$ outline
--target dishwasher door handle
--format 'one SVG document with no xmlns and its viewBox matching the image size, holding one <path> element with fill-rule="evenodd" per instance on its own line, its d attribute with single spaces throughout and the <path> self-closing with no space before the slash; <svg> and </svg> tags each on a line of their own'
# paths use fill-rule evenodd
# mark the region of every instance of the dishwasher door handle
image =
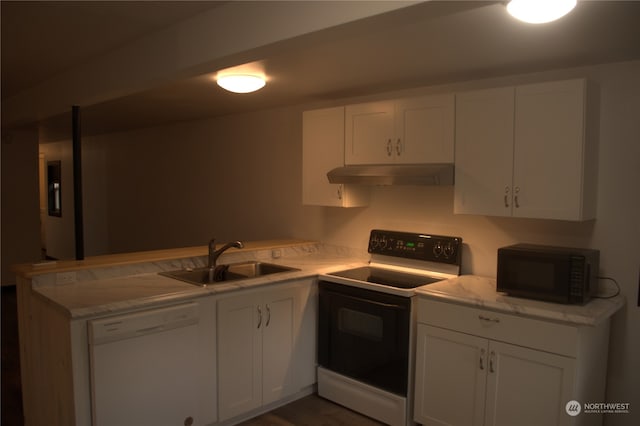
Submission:
<svg viewBox="0 0 640 426">
<path fill-rule="evenodd" d="M 197 303 L 188 303 L 181 305 L 164 308 L 161 308 L 89 321 L 89 343 L 93 345 L 97 345 L 153 333 L 158 333 L 199 323 L 199 315 Z"/>
</svg>

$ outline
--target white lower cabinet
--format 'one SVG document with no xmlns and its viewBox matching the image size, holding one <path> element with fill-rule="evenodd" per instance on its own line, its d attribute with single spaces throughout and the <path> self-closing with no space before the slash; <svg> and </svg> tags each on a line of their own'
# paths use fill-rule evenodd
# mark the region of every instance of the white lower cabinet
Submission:
<svg viewBox="0 0 640 426">
<path fill-rule="evenodd" d="M 609 321 L 596 327 L 567 325 L 516 316 L 448 303 L 421 299 L 418 303 L 418 316 L 415 377 L 414 421 L 424 425 L 448 425 L 457 426 L 484 425 L 488 426 L 601 424 L 603 418 L 597 414 L 586 414 L 576 417 L 568 416 L 565 407 L 569 401 L 587 402 L 604 400 Z"/>
<path fill-rule="evenodd" d="M 417 399 L 415 407 L 415 419 L 428 425 L 513 425 L 517 424 L 550 425 L 564 424 L 561 419 L 566 416 L 562 402 L 571 400 L 575 359 L 494 341 L 458 332 L 420 324 L 418 328 L 418 363 L 415 370 L 421 387 L 416 390 Z"/>
<path fill-rule="evenodd" d="M 565 406 L 572 398 L 575 382 L 575 366 L 577 361 L 573 358 L 489 340 L 488 359 L 485 425 L 512 425 L 516 424 L 553 425 L 567 424 L 571 418 L 566 414 Z"/>
<path fill-rule="evenodd" d="M 295 394 L 305 386 L 313 384 L 315 377 L 312 372 L 316 362 L 309 358 L 307 339 L 299 332 L 305 325 L 304 319 L 314 319 L 306 313 L 308 297 L 311 285 L 308 280 L 273 285 L 260 291 L 245 290 L 233 296 L 221 298 L 218 302 L 218 398 L 219 420 L 224 421 Z"/>
</svg>

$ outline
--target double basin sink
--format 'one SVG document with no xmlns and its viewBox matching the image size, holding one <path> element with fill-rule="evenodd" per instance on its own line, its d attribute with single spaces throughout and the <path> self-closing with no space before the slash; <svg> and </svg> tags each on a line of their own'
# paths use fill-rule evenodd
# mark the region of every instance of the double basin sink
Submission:
<svg viewBox="0 0 640 426">
<path fill-rule="evenodd" d="M 174 271 L 160 272 L 161 275 L 180 280 L 192 284 L 200 286 L 205 286 L 215 284 L 222 284 L 230 281 L 253 278 L 280 273 L 294 271 L 298 271 L 299 269 L 269 263 L 254 261 L 223 265 L 218 265 L 212 272 L 208 267 L 204 267 L 191 269 L 183 269 Z"/>
</svg>

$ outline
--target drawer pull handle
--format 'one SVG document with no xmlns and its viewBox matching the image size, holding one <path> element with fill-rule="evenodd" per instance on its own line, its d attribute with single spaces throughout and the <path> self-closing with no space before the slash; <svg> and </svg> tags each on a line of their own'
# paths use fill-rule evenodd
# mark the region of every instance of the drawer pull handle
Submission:
<svg viewBox="0 0 640 426">
<path fill-rule="evenodd" d="M 267 318 L 266 322 L 265 327 L 268 327 L 270 323 L 271 314 L 269 305 L 267 303 L 266 308 L 267 314 Z"/>
<path fill-rule="evenodd" d="M 258 323 L 257 328 L 259 329 L 261 327 L 262 323 L 262 311 L 260 306 L 258 304 L 257 308 L 258 318 Z"/>
<path fill-rule="evenodd" d="M 478 315 L 478 318 L 483 321 L 496 323 L 500 323 L 500 319 L 498 318 L 492 318 L 481 315 Z"/>
</svg>

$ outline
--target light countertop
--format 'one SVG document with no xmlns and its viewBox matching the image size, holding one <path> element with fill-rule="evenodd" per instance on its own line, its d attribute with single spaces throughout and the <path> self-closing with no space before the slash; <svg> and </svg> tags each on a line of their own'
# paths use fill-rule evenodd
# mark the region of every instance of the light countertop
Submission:
<svg viewBox="0 0 640 426">
<path fill-rule="evenodd" d="M 310 242 L 296 242 L 290 245 L 262 245 L 256 250 L 257 244 L 245 244 L 245 250 L 229 250 L 219 258 L 220 264 L 250 261 L 260 261 L 288 266 L 298 270 L 215 284 L 202 287 L 157 274 L 158 272 L 201 267 L 206 264 L 207 256 L 202 256 L 137 263 L 119 263 L 92 269 L 82 268 L 75 270 L 65 269 L 31 277 L 34 292 L 74 319 L 91 317 L 133 309 L 145 308 L 188 300 L 200 297 L 245 289 L 285 281 L 310 277 L 348 267 L 360 266 L 366 262 L 366 256 L 355 254 L 349 249 L 326 246 Z"/>
<path fill-rule="evenodd" d="M 91 317 L 133 309 L 145 308 L 285 281 L 310 277 L 352 267 L 362 266 L 368 261 L 368 255 L 350 249 L 297 240 L 275 240 L 247 243 L 244 249 L 230 249 L 219 258 L 221 264 L 251 261 L 260 261 L 288 266 L 298 270 L 201 287 L 157 274 L 161 272 L 205 266 L 207 261 L 207 247 L 199 247 L 105 256 L 81 261 L 68 261 L 45 266 L 22 265 L 16 268 L 20 277 L 32 286 L 34 292 L 73 319 Z M 596 325 L 612 315 L 624 305 L 624 297 L 619 296 L 609 299 L 595 299 L 583 306 L 551 303 L 512 297 L 496 292 L 496 279 L 471 275 L 465 275 L 419 288 L 415 292 L 420 296 L 451 303 L 461 304 L 514 314 L 581 325 Z"/>
<path fill-rule="evenodd" d="M 609 299 L 599 298 L 593 299 L 585 305 L 569 305 L 512 297 L 496 291 L 496 279 L 471 275 L 464 275 L 419 288 L 416 292 L 419 296 L 441 301 L 483 308 L 518 315 L 580 325 L 587 325 L 594 326 L 605 320 L 621 309 L 625 302 L 624 297 L 619 295 Z M 615 293 L 615 289 L 608 289 L 607 294 Z"/>
<path fill-rule="evenodd" d="M 72 260 L 46 261 L 16 265 L 12 266 L 12 271 L 21 277 L 28 278 L 44 274 L 86 270 L 100 268 L 130 265 L 149 262 L 157 262 L 183 258 L 190 258 L 207 255 L 209 246 L 195 246 L 179 248 L 126 253 L 121 253 L 89 257 L 82 260 Z M 276 250 L 283 247 L 304 246 L 315 243 L 307 240 L 270 240 L 246 242 L 243 249 L 235 249 L 241 252 L 249 252 L 259 250 Z M 221 243 L 216 246 L 220 247 L 225 243 Z"/>
</svg>

